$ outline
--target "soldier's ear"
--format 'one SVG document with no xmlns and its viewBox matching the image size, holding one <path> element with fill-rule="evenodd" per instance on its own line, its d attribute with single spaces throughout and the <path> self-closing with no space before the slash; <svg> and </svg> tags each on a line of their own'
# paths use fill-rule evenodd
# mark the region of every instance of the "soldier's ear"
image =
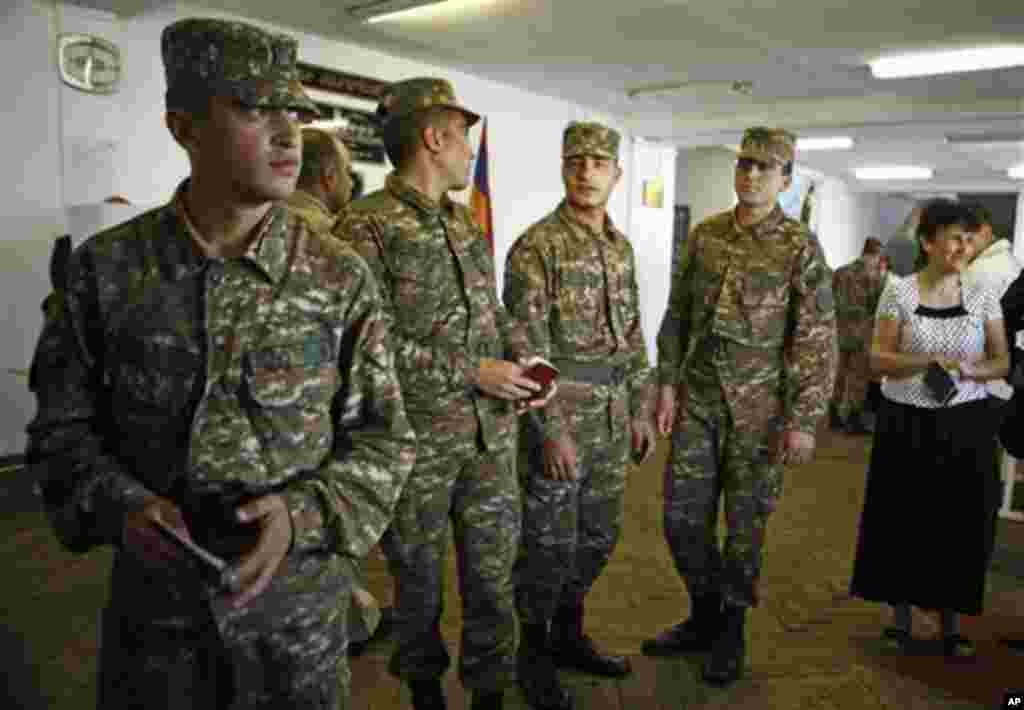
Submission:
<svg viewBox="0 0 1024 710">
<path fill-rule="evenodd" d="M 785 192 L 791 187 L 792 183 L 792 174 L 788 175 L 785 175 L 784 178 L 782 191 Z"/>
<path fill-rule="evenodd" d="M 192 158 L 199 150 L 199 123 L 191 113 L 180 111 L 167 111 L 165 115 L 165 124 L 175 140 Z"/>
</svg>

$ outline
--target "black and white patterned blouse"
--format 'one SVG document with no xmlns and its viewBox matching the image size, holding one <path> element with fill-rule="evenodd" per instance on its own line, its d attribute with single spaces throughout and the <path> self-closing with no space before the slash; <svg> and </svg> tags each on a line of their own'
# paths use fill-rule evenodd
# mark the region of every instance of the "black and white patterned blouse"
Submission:
<svg viewBox="0 0 1024 710">
<path fill-rule="evenodd" d="M 985 322 L 1002 319 L 1002 313 L 996 292 L 980 284 L 962 284 L 961 289 L 961 305 L 945 308 L 933 308 L 921 305 L 918 273 L 903 277 L 889 275 L 876 314 L 877 319 L 890 319 L 899 321 L 899 353 L 937 353 L 960 360 L 985 358 Z M 942 405 L 924 388 L 922 372 L 903 378 L 887 377 L 881 388 L 885 397 L 892 401 L 925 408 L 937 408 Z M 950 402 L 950 406 L 987 397 L 988 393 L 984 384 L 971 380 L 962 380 L 957 383 L 959 392 Z"/>
</svg>

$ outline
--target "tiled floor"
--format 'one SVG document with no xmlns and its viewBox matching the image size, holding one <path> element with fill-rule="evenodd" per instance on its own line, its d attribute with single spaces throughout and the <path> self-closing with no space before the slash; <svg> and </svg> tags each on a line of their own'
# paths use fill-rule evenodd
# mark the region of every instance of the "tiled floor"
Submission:
<svg viewBox="0 0 1024 710">
<path fill-rule="evenodd" d="M 688 613 L 688 602 L 661 538 L 661 469 L 666 451 L 662 445 L 657 460 L 632 473 L 627 498 L 627 523 L 622 543 L 589 599 L 587 630 L 604 647 L 633 656 L 634 674 L 620 683 L 574 674 L 564 676 L 577 691 L 577 708 L 640 710 L 651 708 L 764 708 L 784 710 L 835 710 L 957 708 L 997 708 L 1007 688 L 1024 689 L 1024 656 L 1007 650 L 998 639 L 1009 634 L 1024 637 L 1024 523 L 1003 523 L 984 616 L 964 619 L 964 630 L 978 641 L 979 656 L 971 662 L 952 663 L 941 657 L 930 638 L 939 628 L 934 619 L 916 613 L 914 627 L 921 638 L 911 658 L 885 655 L 876 640 L 887 611 L 848 597 L 846 592 L 863 489 L 867 439 L 824 434 L 816 463 L 789 471 L 783 502 L 771 523 L 760 604 L 748 626 L 751 651 L 746 679 L 726 690 L 708 688 L 699 681 L 701 657 L 652 660 L 637 654 L 641 641 Z M 92 709 L 97 610 L 103 601 L 110 556 L 107 550 L 76 559 L 58 547 L 29 494 L 29 485 L 7 474 L 0 478 L 1 569 L 0 644 L 8 679 L 0 707 L 65 710 Z M 388 642 L 380 642 L 352 664 L 355 709 L 380 710 L 409 707 L 407 694 L 386 671 Z M 444 628 L 456 652 L 458 629 L 458 595 L 450 584 Z M 379 556 L 370 559 L 371 588 L 386 600 L 390 597 L 389 581 Z M 467 703 L 453 671 L 446 678 L 451 708 L 464 708 Z M 527 707 L 516 692 L 507 707 Z"/>
</svg>

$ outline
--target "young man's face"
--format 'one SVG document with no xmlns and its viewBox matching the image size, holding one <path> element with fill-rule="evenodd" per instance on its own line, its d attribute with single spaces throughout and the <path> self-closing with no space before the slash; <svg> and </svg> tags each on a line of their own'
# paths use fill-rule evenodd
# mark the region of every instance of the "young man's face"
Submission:
<svg viewBox="0 0 1024 710">
<path fill-rule="evenodd" d="M 734 186 L 739 203 L 746 207 L 752 208 L 772 206 L 777 202 L 779 194 L 787 189 L 791 182 L 791 177 L 782 173 L 783 166 L 778 161 L 762 161 L 747 157 L 742 157 L 737 160 L 735 171 Z"/>
<path fill-rule="evenodd" d="M 991 244 L 992 238 L 991 225 L 981 225 L 978 230 L 964 233 L 965 247 L 969 261 L 972 261 Z"/>
<path fill-rule="evenodd" d="M 568 203 L 575 207 L 585 209 L 606 208 L 611 193 L 621 176 L 621 169 L 615 160 L 599 155 L 585 154 L 564 158 L 562 164 L 562 175 Z"/>
<path fill-rule="evenodd" d="M 205 176 L 222 181 L 239 203 L 256 204 L 285 199 L 294 191 L 301 165 L 302 140 L 299 113 L 288 109 L 270 109 L 248 106 L 228 97 L 217 96 L 211 99 L 209 117 L 196 125 L 195 162 L 193 169 L 201 171 Z"/>
</svg>

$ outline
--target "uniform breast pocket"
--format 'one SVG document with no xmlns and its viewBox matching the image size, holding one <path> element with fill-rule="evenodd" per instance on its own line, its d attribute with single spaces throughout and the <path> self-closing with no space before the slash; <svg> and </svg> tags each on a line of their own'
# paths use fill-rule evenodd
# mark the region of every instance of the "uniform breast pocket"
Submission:
<svg viewBox="0 0 1024 710">
<path fill-rule="evenodd" d="M 296 412 L 323 410 L 330 402 L 338 386 L 337 366 L 335 361 L 332 342 L 321 334 L 312 334 L 303 338 L 281 343 L 265 344 L 242 355 L 243 377 L 248 395 L 259 409 L 272 410 L 290 409 Z"/>
<path fill-rule="evenodd" d="M 393 304 L 396 318 L 403 331 L 414 336 L 427 336 L 431 331 L 435 317 L 438 312 L 445 289 L 451 290 L 452 279 L 446 279 L 445 263 L 439 262 L 438 257 L 422 249 L 411 249 L 407 248 L 396 254 L 392 270 Z"/>
<path fill-rule="evenodd" d="M 744 315 L 749 325 L 752 338 L 755 345 L 769 345 L 781 341 L 785 331 L 788 306 L 789 287 L 787 281 L 781 274 L 763 273 L 749 275 L 745 278 L 739 291 L 739 297 Z"/>
<path fill-rule="evenodd" d="M 116 338 L 110 351 L 106 355 L 107 366 L 105 376 L 116 409 L 151 414 L 163 414 L 171 416 L 183 410 L 189 402 L 192 391 L 204 369 L 202 358 L 182 345 L 172 344 L 158 336 L 148 338 Z"/>
</svg>

